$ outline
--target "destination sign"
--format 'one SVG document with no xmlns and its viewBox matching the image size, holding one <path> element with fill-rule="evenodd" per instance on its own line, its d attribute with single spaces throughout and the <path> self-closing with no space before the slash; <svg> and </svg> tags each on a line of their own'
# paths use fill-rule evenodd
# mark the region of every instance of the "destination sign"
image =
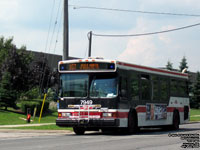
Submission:
<svg viewBox="0 0 200 150">
<path fill-rule="evenodd" d="M 69 71 L 84 70 L 114 70 L 115 68 L 115 64 L 113 63 L 104 63 L 90 62 L 92 63 L 88 62 L 81 62 L 83 63 L 78 63 L 64 64 L 60 64 L 60 71 Z"/>
</svg>

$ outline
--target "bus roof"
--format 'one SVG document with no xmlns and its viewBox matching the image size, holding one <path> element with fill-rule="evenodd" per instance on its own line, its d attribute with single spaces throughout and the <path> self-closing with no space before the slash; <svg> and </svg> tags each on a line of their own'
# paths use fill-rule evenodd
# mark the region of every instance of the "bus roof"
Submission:
<svg viewBox="0 0 200 150">
<path fill-rule="evenodd" d="M 188 79 L 188 74 L 186 73 L 182 73 L 177 71 L 173 71 L 165 69 L 154 68 L 150 67 L 144 66 L 133 64 L 117 61 L 116 60 L 117 67 L 121 69 L 131 70 L 135 70 L 136 71 L 149 73 L 154 74 L 169 76 L 173 77 L 177 77 L 181 78 Z"/>
<path fill-rule="evenodd" d="M 69 60 L 61 61 L 60 60 L 59 65 L 63 64 L 80 63 L 114 63 L 116 69 L 114 70 L 120 69 L 129 70 L 133 70 L 141 72 L 155 74 L 168 76 L 181 78 L 188 79 L 188 75 L 187 73 L 183 73 L 176 71 L 172 71 L 165 69 L 154 68 L 140 65 L 133 64 L 119 61 L 113 60 L 104 59 L 100 58 L 90 58 L 86 59 L 81 59 Z M 92 70 L 93 72 L 96 70 Z"/>
</svg>

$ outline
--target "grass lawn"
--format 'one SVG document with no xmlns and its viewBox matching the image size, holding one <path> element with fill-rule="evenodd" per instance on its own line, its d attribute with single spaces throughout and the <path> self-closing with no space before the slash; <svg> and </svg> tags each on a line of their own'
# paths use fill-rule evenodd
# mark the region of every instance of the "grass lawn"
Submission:
<svg viewBox="0 0 200 150">
<path fill-rule="evenodd" d="M 200 109 L 191 109 L 190 112 L 190 121 L 200 121 Z"/>
<path fill-rule="evenodd" d="M 23 127 L 15 127 L 11 129 L 19 129 L 34 130 L 71 130 L 71 131 L 74 129 L 67 127 L 59 127 L 55 125 L 46 125 L 42 126 L 37 126 Z"/>
<path fill-rule="evenodd" d="M 24 114 L 18 113 L 12 110 L 7 109 L 9 110 L 8 111 L 2 110 L 0 110 L 0 125 L 10 125 L 21 124 L 25 124 L 27 123 L 25 119 L 24 121 L 23 118 L 26 119 L 26 115 Z M 40 121 L 40 123 L 55 123 L 55 121 L 57 117 L 57 111 L 51 111 L 51 113 L 46 115 L 43 115 Z M 30 123 L 38 123 L 39 117 L 35 117 L 33 122 Z M 33 117 L 31 117 L 31 120 L 33 120 Z"/>
</svg>

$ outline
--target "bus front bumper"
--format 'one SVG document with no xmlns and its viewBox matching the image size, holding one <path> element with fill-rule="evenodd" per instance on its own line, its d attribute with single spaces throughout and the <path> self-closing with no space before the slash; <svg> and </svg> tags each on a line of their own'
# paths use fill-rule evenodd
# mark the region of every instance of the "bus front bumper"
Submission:
<svg viewBox="0 0 200 150">
<path fill-rule="evenodd" d="M 119 125 L 119 119 L 96 119 L 84 120 L 80 120 L 64 119 L 57 119 L 56 121 L 56 125 L 62 127 L 74 127 L 78 126 L 91 127 L 118 127 Z"/>
</svg>

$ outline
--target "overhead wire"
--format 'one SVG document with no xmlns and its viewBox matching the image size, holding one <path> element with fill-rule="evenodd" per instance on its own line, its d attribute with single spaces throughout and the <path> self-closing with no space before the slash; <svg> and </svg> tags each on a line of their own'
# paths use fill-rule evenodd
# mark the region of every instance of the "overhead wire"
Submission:
<svg viewBox="0 0 200 150">
<path fill-rule="evenodd" d="M 58 18 L 60 10 L 61 4 L 61 0 L 60 1 L 58 8 L 57 13 L 54 24 L 52 35 L 50 40 L 49 51 L 48 51 L 49 53 L 52 46 L 53 41 L 52 43 L 54 36 L 54 35 L 58 21 Z M 45 75 L 46 69 L 47 69 L 45 65 L 43 69 L 44 70 L 43 73 L 41 85 L 41 89 L 43 87 Z M 48 57 L 47 55 L 47 61 L 48 59 L 49 55 Z M 44 61 L 45 63 L 45 59 L 44 57 Z M 47 85 L 48 87 L 48 82 Z"/>
<path fill-rule="evenodd" d="M 183 13 L 179 13 L 163 12 L 149 11 L 133 10 L 125 9 L 109 8 L 101 7 L 87 6 L 71 5 L 68 6 L 75 8 L 73 9 L 92 9 L 97 10 L 112 11 L 126 12 L 133 13 L 141 13 L 146 14 L 159 15 L 163 15 L 178 16 L 194 17 L 200 17 L 200 14 L 193 14 Z"/>
<path fill-rule="evenodd" d="M 50 33 L 52 21 L 53 19 L 53 14 L 55 6 L 55 0 L 53 1 L 53 5 L 51 11 L 49 24 L 47 36 L 45 47 L 45 53 L 46 53 L 48 45 Z M 40 77 L 39 80 L 39 84 L 40 92 L 42 92 L 42 91 L 41 88 L 42 90 L 43 79 L 44 71 L 43 71 L 42 72 Z M 42 70 L 45 70 L 44 69 L 44 67 L 45 59 L 44 57 L 42 64 Z"/>
<path fill-rule="evenodd" d="M 200 24 L 200 23 L 198 23 L 190 25 L 177 28 L 166 30 L 154 32 L 141 33 L 137 34 L 99 34 L 93 33 L 91 34 L 95 36 L 112 37 L 128 37 L 139 36 L 143 36 L 152 35 L 165 33 L 170 32 L 181 30 L 194 27 L 197 26 L 199 26 Z"/>
<path fill-rule="evenodd" d="M 58 39 L 59 35 L 61 27 L 60 29 L 60 26 L 62 21 L 61 20 L 63 13 L 61 13 L 65 11 L 61 11 L 60 17 L 59 20 L 60 20 L 58 25 L 56 37 L 54 47 L 54 52 L 53 50 L 54 55 L 57 47 L 58 41 Z M 48 80 L 46 88 L 47 87 L 48 88 L 49 83 L 51 75 L 50 77 L 49 75 L 47 82 Z M 54 56 L 51 62 L 50 66 L 53 66 L 54 60 L 55 57 Z M 63 10 L 63 9 L 62 8 L 62 10 Z"/>
</svg>

